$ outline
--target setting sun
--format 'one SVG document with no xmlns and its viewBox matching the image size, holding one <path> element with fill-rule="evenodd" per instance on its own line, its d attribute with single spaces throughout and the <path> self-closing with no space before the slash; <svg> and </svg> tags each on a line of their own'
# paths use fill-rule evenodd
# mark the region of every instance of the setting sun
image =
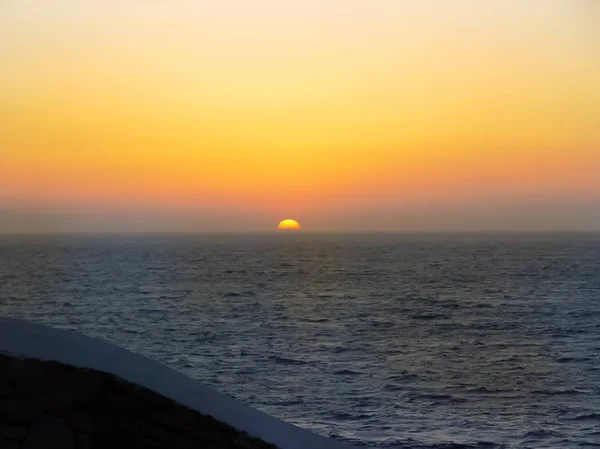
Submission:
<svg viewBox="0 0 600 449">
<path fill-rule="evenodd" d="M 296 220 L 290 219 L 286 219 L 282 221 L 278 224 L 278 229 L 291 230 L 297 230 L 301 229 L 299 224 Z"/>
</svg>

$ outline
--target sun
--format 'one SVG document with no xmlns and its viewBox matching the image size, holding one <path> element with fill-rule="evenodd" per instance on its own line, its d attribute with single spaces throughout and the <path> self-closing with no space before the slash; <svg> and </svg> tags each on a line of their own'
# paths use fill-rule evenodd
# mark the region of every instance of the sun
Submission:
<svg viewBox="0 0 600 449">
<path fill-rule="evenodd" d="M 278 226 L 278 229 L 283 230 L 297 230 L 301 229 L 299 224 L 296 220 L 290 219 L 285 219 L 280 222 Z"/>
</svg>

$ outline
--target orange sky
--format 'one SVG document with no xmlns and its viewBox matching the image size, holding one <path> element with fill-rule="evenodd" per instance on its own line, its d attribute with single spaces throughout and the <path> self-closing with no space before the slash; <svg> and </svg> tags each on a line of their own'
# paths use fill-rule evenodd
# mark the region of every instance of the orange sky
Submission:
<svg viewBox="0 0 600 449">
<path fill-rule="evenodd" d="M 28 230 L 101 231 L 155 231 L 270 230 L 283 218 L 297 218 L 305 230 L 423 230 L 572 229 L 600 230 L 600 131 L 600 7 L 591 0 L 474 1 L 328 0 L 298 2 L 225 0 L 221 2 L 141 0 L 93 2 L 4 0 L 0 6 L 0 231 Z"/>
</svg>

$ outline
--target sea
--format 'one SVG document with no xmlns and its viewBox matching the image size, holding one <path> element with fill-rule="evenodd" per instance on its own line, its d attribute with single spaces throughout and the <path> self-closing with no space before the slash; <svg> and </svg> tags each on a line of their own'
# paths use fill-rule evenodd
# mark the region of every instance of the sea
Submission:
<svg viewBox="0 0 600 449">
<path fill-rule="evenodd" d="M 600 234 L 330 234 L 285 232 L 257 234 L 56 235 L 0 236 L 0 315 L 42 323 L 99 338 L 160 362 L 264 412 L 317 433 L 366 448 L 454 449 L 461 448 L 600 448 Z"/>
</svg>

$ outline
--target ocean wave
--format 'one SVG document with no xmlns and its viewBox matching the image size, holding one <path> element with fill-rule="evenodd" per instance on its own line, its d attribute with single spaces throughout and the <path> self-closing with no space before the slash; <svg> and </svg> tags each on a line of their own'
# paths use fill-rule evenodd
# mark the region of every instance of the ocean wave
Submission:
<svg viewBox="0 0 600 449">
<path fill-rule="evenodd" d="M 389 384 L 385 384 L 383 388 L 386 391 L 405 391 L 406 389 L 406 387 L 399 385 Z"/>
<path fill-rule="evenodd" d="M 470 443 L 446 442 L 433 443 L 427 442 L 423 442 L 410 438 L 403 440 L 391 440 L 380 443 L 370 447 L 380 449 L 378 448 L 385 449 L 504 449 L 508 447 L 506 445 L 485 441 Z"/>
<path fill-rule="evenodd" d="M 435 403 L 445 402 L 454 403 L 460 403 L 467 402 L 467 399 L 457 397 L 453 395 L 447 394 L 425 393 L 417 393 L 408 399 L 409 403 L 421 401 L 435 401 Z"/>
<path fill-rule="evenodd" d="M 387 381 L 388 380 L 398 381 L 413 380 L 419 379 L 420 377 L 418 374 L 406 372 L 401 373 L 386 377 Z"/>
<path fill-rule="evenodd" d="M 505 392 L 508 390 L 497 388 L 490 388 L 484 386 L 480 387 L 471 387 L 466 390 L 470 393 L 479 393 L 488 394 Z"/>
<path fill-rule="evenodd" d="M 561 433 L 553 430 L 545 429 L 538 429 L 534 430 L 528 431 L 524 433 L 523 438 L 530 439 L 544 439 L 549 438 L 564 437 Z"/>
<path fill-rule="evenodd" d="M 532 393 L 535 394 L 552 396 L 565 395 L 569 395 L 586 394 L 590 392 L 574 388 L 565 388 L 563 389 L 541 389 L 533 390 Z"/>
<path fill-rule="evenodd" d="M 420 313 L 412 314 L 412 318 L 418 320 L 423 320 L 444 319 L 448 319 L 450 315 L 431 312 L 424 312 Z"/>
<path fill-rule="evenodd" d="M 358 372 L 347 369 L 341 369 L 343 370 L 334 371 L 333 373 L 334 375 L 338 375 L 351 376 L 360 375 L 360 373 Z"/>
<path fill-rule="evenodd" d="M 337 354 L 343 353 L 348 351 L 351 350 L 346 347 L 341 347 L 340 345 L 339 347 L 335 347 L 333 350 L 334 353 Z"/>
<path fill-rule="evenodd" d="M 248 291 L 240 292 L 228 292 L 224 293 L 222 297 L 224 298 L 237 297 L 249 297 L 254 296 L 257 294 L 255 292 L 251 290 L 246 290 Z"/>
<path fill-rule="evenodd" d="M 287 358 L 273 355 L 268 357 L 268 360 L 270 360 L 278 364 L 287 365 L 305 365 L 310 363 L 305 361 L 289 358 Z"/>
<path fill-rule="evenodd" d="M 600 421 L 600 413 L 596 413 L 592 412 L 593 413 L 585 413 L 577 415 L 568 419 L 575 421 Z"/>
<path fill-rule="evenodd" d="M 373 416 L 370 414 L 364 414 L 354 415 L 350 413 L 341 412 L 339 413 L 335 413 L 333 414 L 333 418 L 338 420 L 345 421 L 350 421 L 365 420 L 370 418 Z"/>
</svg>

